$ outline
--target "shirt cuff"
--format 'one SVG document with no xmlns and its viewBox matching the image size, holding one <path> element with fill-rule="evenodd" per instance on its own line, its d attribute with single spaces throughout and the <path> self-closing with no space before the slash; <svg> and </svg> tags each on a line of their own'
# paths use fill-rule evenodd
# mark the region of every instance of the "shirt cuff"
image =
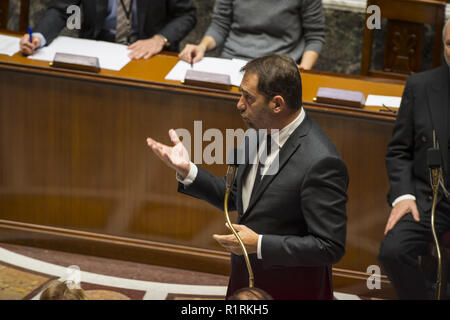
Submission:
<svg viewBox="0 0 450 320">
<path fill-rule="evenodd" d="M 39 48 L 44 47 L 46 44 L 46 40 L 44 36 L 40 33 L 39 32 L 35 32 L 31 34 L 33 35 L 31 36 L 35 36 L 39 38 L 40 38 L 41 42 L 41 44 Z"/>
<path fill-rule="evenodd" d="M 176 179 L 185 186 L 188 186 L 194 182 L 196 178 L 198 172 L 198 168 L 197 167 L 194 163 L 190 162 L 190 169 L 188 174 L 184 180 L 180 177 L 178 173 L 176 173 Z"/>
<path fill-rule="evenodd" d="M 262 239 L 263 235 L 259 235 L 258 237 L 257 250 L 257 257 L 258 259 L 262 259 L 262 253 L 261 249 Z"/>
<path fill-rule="evenodd" d="M 405 194 L 405 195 L 400 196 L 395 199 L 392 204 L 392 208 L 393 207 L 399 202 L 403 200 L 410 199 L 415 201 L 416 199 L 417 198 L 413 195 L 409 194 Z"/>
</svg>

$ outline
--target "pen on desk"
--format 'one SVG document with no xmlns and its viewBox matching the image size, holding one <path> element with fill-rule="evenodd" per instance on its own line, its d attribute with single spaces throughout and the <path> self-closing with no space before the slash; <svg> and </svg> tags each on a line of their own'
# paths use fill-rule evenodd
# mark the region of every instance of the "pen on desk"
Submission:
<svg viewBox="0 0 450 320">
<path fill-rule="evenodd" d="M 194 60 L 193 56 L 193 52 L 191 52 L 190 57 L 191 58 L 190 61 L 191 68 L 193 68 L 193 58 Z"/>
<path fill-rule="evenodd" d="M 28 29 L 29 38 L 29 42 L 32 43 L 33 42 L 32 37 L 32 30 L 30 26 L 29 25 L 27 29 Z"/>
<path fill-rule="evenodd" d="M 383 112 L 391 112 L 395 114 L 396 112 L 397 114 L 397 111 L 389 107 L 388 107 L 384 104 L 382 104 L 382 107 L 386 108 L 384 109 L 386 110 L 380 109 L 381 112 L 385 111 Z"/>
</svg>

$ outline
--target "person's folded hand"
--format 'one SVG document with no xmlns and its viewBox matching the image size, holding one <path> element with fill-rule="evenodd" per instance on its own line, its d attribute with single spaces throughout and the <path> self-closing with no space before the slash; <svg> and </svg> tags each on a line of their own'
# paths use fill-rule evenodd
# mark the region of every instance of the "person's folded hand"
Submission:
<svg viewBox="0 0 450 320">
<path fill-rule="evenodd" d="M 36 36 L 32 36 L 32 42 L 29 41 L 29 34 L 26 34 L 21 38 L 20 43 L 20 50 L 23 54 L 28 56 L 29 55 L 33 54 L 35 50 L 39 48 L 41 45 L 41 40 L 40 38 Z"/>
<path fill-rule="evenodd" d="M 190 63 L 194 63 L 198 62 L 204 57 L 205 51 L 206 51 L 204 47 L 200 45 L 196 45 L 188 44 L 184 48 L 179 55 L 179 58 L 184 61 Z"/>
<path fill-rule="evenodd" d="M 143 40 L 139 40 L 130 45 L 128 49 L 132 51 L 128 54 L 130 59 L 147 59 L 161 52 L 164 46 L 165 42 L 163 38 L 155 34 L 152 38 Z"/>
</svg>

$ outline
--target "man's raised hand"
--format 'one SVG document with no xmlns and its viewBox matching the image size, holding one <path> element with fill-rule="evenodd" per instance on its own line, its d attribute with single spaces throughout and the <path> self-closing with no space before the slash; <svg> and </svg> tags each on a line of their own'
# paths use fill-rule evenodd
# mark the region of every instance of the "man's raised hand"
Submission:
<svg viewBox="0 0 450 320">
<path fill-rule="evenodd" d="M 172 168 L 176 170 L 176 171 L 182 179 L 185 179 L 189 172 L 190 168 L 190 161 L 189 154 L 187 150 L 181 142 L 174 129 L 169 130 L 169 135 L 171 140 L 174 145 L 172 147 L 160 143 L 150 138 L 147 138 L 147 143 L 156 155 L 167 165 Z"/>
</svg>

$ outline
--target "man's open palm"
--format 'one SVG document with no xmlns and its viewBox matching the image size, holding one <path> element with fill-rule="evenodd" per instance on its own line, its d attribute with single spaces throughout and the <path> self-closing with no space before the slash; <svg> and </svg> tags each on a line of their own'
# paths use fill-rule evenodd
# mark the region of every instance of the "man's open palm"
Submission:
<svg viewBox="0 0 450 320">
<path fill-rule="evenodd" d="M 172 147 L 160 143 L 150 138 L 147 138 L 147 142 L 157 156 L 170 167 L 176 170 L 182 179 L 186 178 L 189 172 L 190 168 L 190 162 L 189 153 L 179 139 L 174 129 L 170 129 L 169 134 L 170 138 L 174 145 Z"/>
</svg>

